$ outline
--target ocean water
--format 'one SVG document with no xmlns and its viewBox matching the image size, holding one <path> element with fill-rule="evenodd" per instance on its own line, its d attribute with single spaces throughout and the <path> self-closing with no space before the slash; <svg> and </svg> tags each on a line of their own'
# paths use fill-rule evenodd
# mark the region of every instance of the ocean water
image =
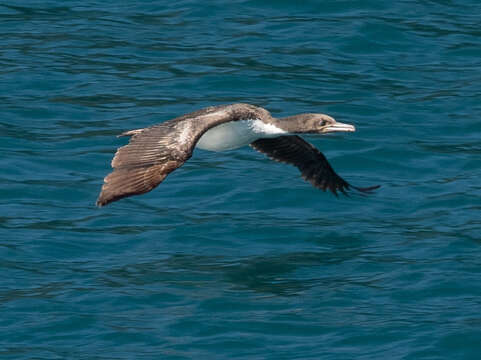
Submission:
<svg viewBox="0 0 481 360">
<path fill-rule="evenodd" d="M 481 6 L 479 1 L 438 0 L 424 1 L 206 1 L 4 1 L 0 5 L 0 359 L 479 359 L 481 351 Z M 322 112 L 356 126 L 358 132 L 307 139 L 321 149 L 341 176 L 357 186 L 382 185 L 373 195 L 338 198 L 313 188 L 301 179 L 296 168 L 271 161 L 248 147 L 223 153 L 196 151 L 193 158 L 151 193 L 122 200 L 100 209 L 94 204 L 116 148 L 127 142 L 115 136 L 123 131 L 148 126 L 206 106 L 244 101 L 268 108 L 276 117 L 305 112 Z"/>
</svg>

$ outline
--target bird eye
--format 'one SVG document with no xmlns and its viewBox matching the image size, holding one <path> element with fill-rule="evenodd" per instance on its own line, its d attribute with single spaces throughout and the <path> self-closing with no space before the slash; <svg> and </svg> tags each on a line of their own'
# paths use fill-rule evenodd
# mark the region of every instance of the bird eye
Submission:
<svg viewBox="0 0 481 360">
<path fill-rule="evenodd" d="M 327 125 L 327 121 L 326 120 L 322 120 L 320 123 L 320 126 L 323 127 L 326 125 Z"/>
</svg>

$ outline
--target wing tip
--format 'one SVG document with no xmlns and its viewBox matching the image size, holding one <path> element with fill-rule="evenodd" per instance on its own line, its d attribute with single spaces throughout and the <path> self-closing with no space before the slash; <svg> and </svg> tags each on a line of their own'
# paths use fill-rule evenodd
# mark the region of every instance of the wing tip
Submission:
<svg viewBox="0 0 481 360">
<path fill-rule="evenodd" d="M 352 187 L 356 190 L 363 193 L 368 194 L 372 193 L 375 190 L 379 189 L 381 186 L 382 185 L 378 185 L 366 187 L 360 187 L 352 186 L 351 184 L 351 188 Z"/>
<path fill-rule="evenodd" d="M 120 196 L 113 193 L 107 193 L 103 190 L 102 190 L 97 199 L 95 203 L 96 206 L 100 208 L 113 202 L 125 196 Z"/>
<path fill-rule="evenodd" d="M 96 202 L 96 206 L 101 207 L 113 202 L 129 196 L 144 194 L 150 191 L 160 184 L 170 173 L 184 163 L 170 160 L 164 163 L 145 167 L 118 168 L 109 174 L 104 179 L 104 183 Z"/>
<path fill-rule="evenodd" d="M 382 185 L 378 185 L 366 187 L 359 187 L 349 184 L 349 188 L 351 188 L 355 190 L 360 194 L 358 195 L 365 196 L 371 195 L 373 194 L 375 190 L 379 189 L 381 186 Z M 346 195 L 348 196 L 347 193 Z"/>
<path fill-rule="evenodd" d="M 314 185 L 316 187 L 326 192 L 326 191 L 330 192 L 338 198 L 339 198 L 339 192 L 341 192 L 344 196 L 349 197 L 351 197 L 351 189 L 358 191 L 360 195 L 365 196 L 373 194 L 373 192 L 381 187 L 381 185 L 378 185 L 366 187 L 360 187 L 354 186 L 348 183 L 344 183 L 337 187 L 335 186 L 331 186 L 321 187 Z"/>
<path fill-rule="evenodd" d="M 139 195 L 147 192 L 152 189 L 142 189 L 130 191 L 125 191 L 125 189 L 119 188 L 107 189 L 109 190 L 102 189 L 102 190 L 97 199 L 95 205 L 100 208 L 105 206 L 111 203 L 130 196 Z"/>
<path fill-rule="evenodd" d="M 97 200 L 96 199 L 95 205 L 99 208 L 100 208 L 108 204 L 111 201 L 108 201 L 104 199 L 101 198 L 101 194 Z"/>
</svg>

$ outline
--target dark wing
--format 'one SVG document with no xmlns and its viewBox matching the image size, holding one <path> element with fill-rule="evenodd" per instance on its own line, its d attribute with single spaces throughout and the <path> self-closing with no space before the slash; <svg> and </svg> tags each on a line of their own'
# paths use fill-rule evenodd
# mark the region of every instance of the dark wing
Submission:
<svg viewBox="0 0 481 360">
<path fill-rule="evenodd" d="M 337 191 L 344 193 L 351 187 L 361 192 L 369 192 L 379 187 L 377 186 L 362 188 L 352 186 L 338 175 L 336 173 L 330 165 L 325 156 L 315 147 L 298 136 L 283 136 L 275 138 L 265 138 L 257 140 L 250 144 L 251 147 L 265 154 L 270 158 L 276 161 L 287 163 L 298 167 L 301 172 L 303 178 L 311 183 L 315 187 L 324 190 L 329 190 L 337 196 Z"/>
<path fill-rule="evenodd" d="M 209 129 L 224 122 L 252 118 L 257 118 L 262 115 L 267 116 L 265 110 L 248 104 L 234 104 L 209 107 L 151 127 L 124 132 L 121 136 L 131 136 L 129 144 L 119 148 L 114 157 L 111 164 L 114 169 L 104 180 L 104 184 L 97 200 L 96 205 L 101 206 L 128 196 L 146 193 L 156 187 L 166 178 L 168 174 L 184 164 L 192 155 L 193 150 L 199 138 Z"/>
</svg>

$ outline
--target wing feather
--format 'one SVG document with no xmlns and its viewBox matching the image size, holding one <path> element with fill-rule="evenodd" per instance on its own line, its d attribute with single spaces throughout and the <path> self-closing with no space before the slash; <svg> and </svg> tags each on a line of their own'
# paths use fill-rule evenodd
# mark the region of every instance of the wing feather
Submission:
<svg viewBox="0 0 481 360">
<path fill-rule="evenodd" d="M 324 191 L 329 190 L 337 196 L 339 191 L 346 195 L 348 189 L 353 188 L 361 192 L 366 193 L 378 188 L 380 186 L 361 188 L 353 186 L 338 175 L 333 169 L 324 155 L 316 148 L 311 144 L 298 136 L 294 135 L 292 136 L 284 136 L 273 138 L 265 138 L 257 140 L 250 144 L 254 149 L 265 154 L 270 158 L 276 161 L 294 165 L 301 171 L 301 176 L 315 187 Z"/>
<path fill-rule="evenodd" d="M 153 189 L 166 178 L 168 174 L 184 164 L 192 155 L 193 150 L 198 140 L 208 129 L 225 122 L 253 118 L 260 116 L 269 116 L 266 110 L 247 104 L 234 104 L 209 107 L 147 128 L 132 130 L 124 132 L 119 136 L 131 136 L 128 144 L 119 148 L 112 160 L 111 165 L 114 170 L 104 178 L 104 183 L 96 203 L 99 207 L 125 197 L 145 193 Z"/>
</svg>

